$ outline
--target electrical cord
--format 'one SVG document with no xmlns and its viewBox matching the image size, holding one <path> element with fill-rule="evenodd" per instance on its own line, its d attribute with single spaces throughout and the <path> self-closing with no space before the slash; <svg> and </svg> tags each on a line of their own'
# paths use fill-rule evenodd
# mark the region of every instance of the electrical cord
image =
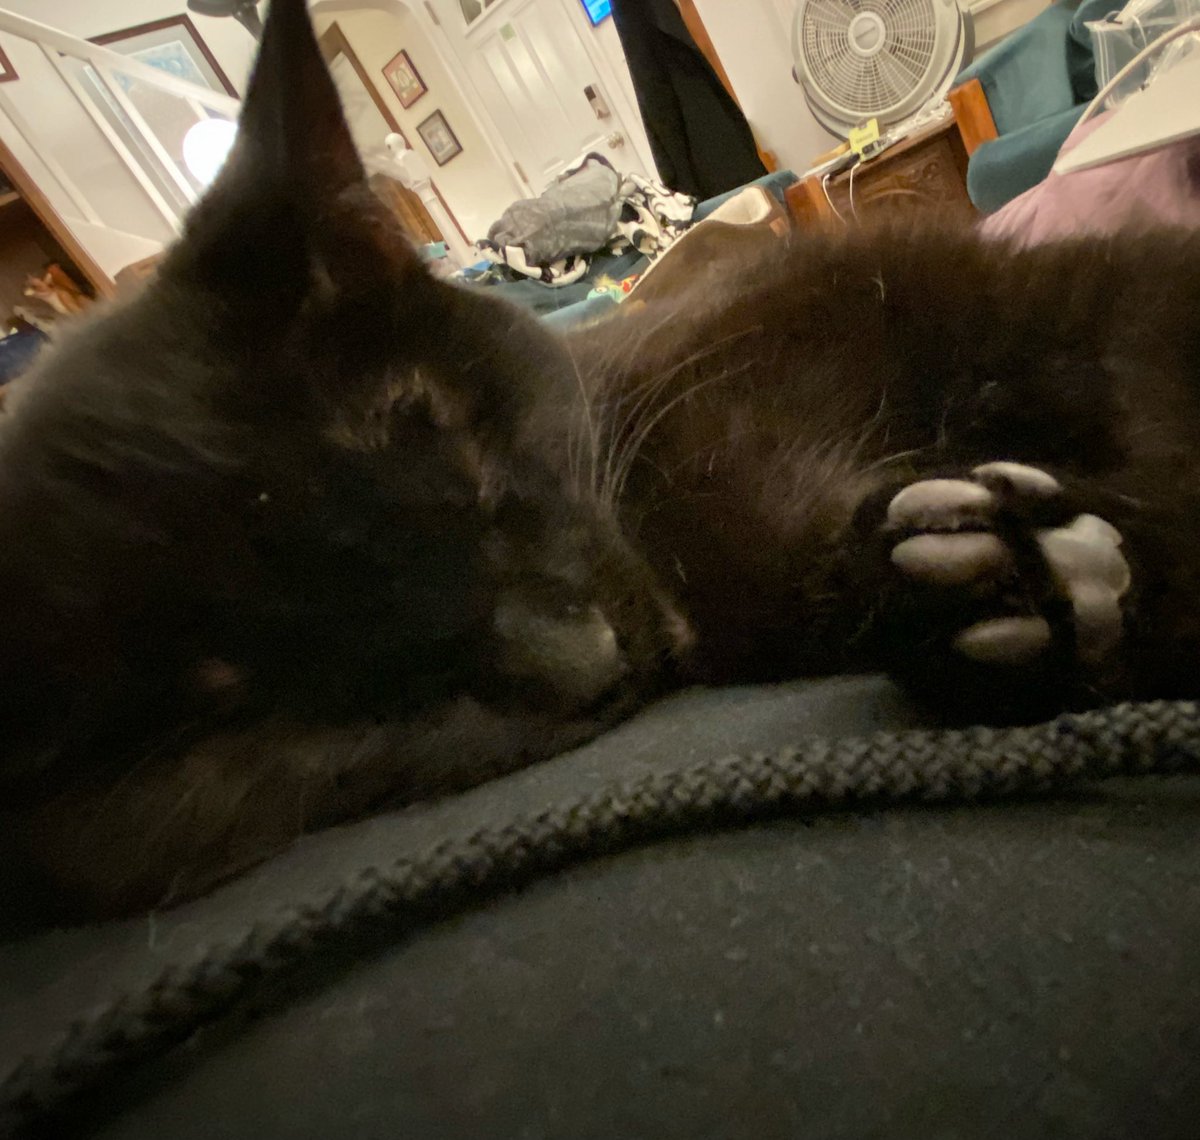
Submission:
<svg viewBox="0 0 1200 1140">
<path fill-rule="evenodd" d="M 826 172 L 821 181 L 821 186 L 828 204 L 830 208 L 839 221 L 845 224 L 845 219 L 834 203 L 828 188 L 828 184 L 833 172 Z"/>
</svg>

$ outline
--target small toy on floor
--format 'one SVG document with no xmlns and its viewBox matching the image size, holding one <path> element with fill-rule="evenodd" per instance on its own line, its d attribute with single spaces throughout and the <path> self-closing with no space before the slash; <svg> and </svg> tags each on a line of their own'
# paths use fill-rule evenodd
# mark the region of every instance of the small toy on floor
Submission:
<svg viewBox="0 0 1200 1140">
<path fill-rule="evenodd" d="M 608 298 L 619 304 L 632 290 L 641 275 L 634 274 L 619 281 L 606 275 L 599 278 L 594 287 L 587 295 L 587 299 L 600 298 Z"/>
<path fill-rule="evenodd" d="M 44 270 L 41 276 L 30 274 L 26 279 L 25 296 L 33 298 L 46 304 L 58 314 L 64 316 L 76 315 L 83 312 L 91 300 L 57 263 L 50 263 Z"/>
</svg>

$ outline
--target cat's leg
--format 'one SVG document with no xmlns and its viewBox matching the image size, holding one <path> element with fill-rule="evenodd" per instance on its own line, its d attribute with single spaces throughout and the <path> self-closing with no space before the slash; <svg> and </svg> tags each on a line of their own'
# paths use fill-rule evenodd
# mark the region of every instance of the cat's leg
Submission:
<svg viewBox="0 0 1200 1140">
<path fill-rule="evenodd" d="M 1104 499 L 1036 467 L 993 461 L 951 478 L 930 478 L 908 484 L 871 505 L 862 521 L 870 526 L 883 569 L 870 625 L 872 641 L 887 667 L 905 684 L 952 714 L 998 720 L 1032 718 L 1075 705 L 1097 703 L 1127 688 L 1126 609 L 1132 596 L 1133 575 L 1126 538 L 1099 505 Z"/>
</svg>

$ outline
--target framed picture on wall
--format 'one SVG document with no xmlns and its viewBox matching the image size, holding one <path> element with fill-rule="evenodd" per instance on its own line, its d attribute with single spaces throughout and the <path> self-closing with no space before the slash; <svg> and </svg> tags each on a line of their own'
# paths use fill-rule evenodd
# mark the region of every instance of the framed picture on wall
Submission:
<svg viewBox="0 0 1200 1140">
<path fill-rule="evenodd" d="M 181 15 L 142 24 L 92 38 L 92 42 L 129 56 L 181 79 L 238 97 L 238 93 L 203 40 L 189 16 Z"/>
<path fill-rule="evenodd" d="M 405 50 L 401 51 L 383 67 L 383 73 L 404 109 L 409 108 L 423 95 L 427 92 L 427 88 Z"/>
<path fill-rule="evenodd" d="M 128 105 L 123 105 L 88 62 L 66 59 L 63 64 L 73 71 L 91 104 L 91 112 L 106 122 L 135 160 L 142 159 L 143 173 L 169 207 L 178 213 L 189 208 L 192 201 L 174 176 L 164 167 L 130 116 L 129 105 L 195 192 L 203 189 L 204 183 L 190 172 L 184 156 L 184 139 L 202 118 L 226 118 L 211 111 L 203 111 L 182 98 L 117 72 L 114 83 Z M 174 77 L 237 98 L 239 94 L 188 16 L 180 15 L 134 26 L 93 37 L 92 42 Z"/>
<path fill-rule="evenodd" d="M 462 146 L 439 109 L 417 125 L 417 131 L 439 166 L 442 166 L 462 152 Z"/>
</svg>

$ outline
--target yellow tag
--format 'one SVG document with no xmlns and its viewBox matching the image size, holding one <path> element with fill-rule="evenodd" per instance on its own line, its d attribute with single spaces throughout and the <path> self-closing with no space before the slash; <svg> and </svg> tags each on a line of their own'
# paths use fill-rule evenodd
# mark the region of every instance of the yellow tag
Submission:
<svg viewBox="0 0 1200 1140">
<path fill-rule="evenodd" d="M 848 140 L 851 149 L 861 157 L 866 149 L 872 144 L 878 141 L 880 133 L 877 119 L 872 118 L 863 125 L 850 129 Z"/>
</svg>

